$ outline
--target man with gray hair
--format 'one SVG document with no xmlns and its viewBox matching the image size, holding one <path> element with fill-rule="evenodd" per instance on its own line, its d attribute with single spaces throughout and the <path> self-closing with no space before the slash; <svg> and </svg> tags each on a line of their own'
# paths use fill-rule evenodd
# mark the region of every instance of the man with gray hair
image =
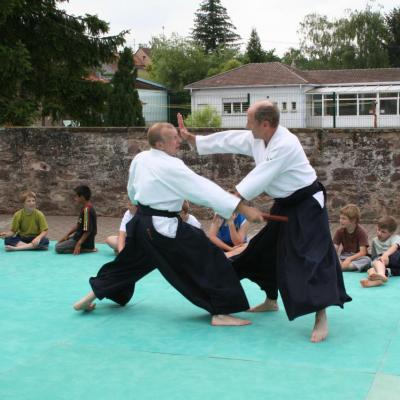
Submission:
<svg viewBox="0 0 400 400">
<path fill-rule="evenodd" d="M 159 122 L 148 129 L 148 139 L 151 149 L 140 153 L 134 157 L 130 167 L 128 185 L 128 194 L 132 203 L 138 206 L 136 214 L 127 225 L 127 244 L 114 261 L 106 264 L 100 269 L 96 277 L 89 278 L 93 290 L 74 305 L 74 309 L 91 311 L 95 308 L 94 300 L 106 297 L 124 306 L 132 297 L 136 282 L 150 272 L 157 268 L 167 281 L 192 303 L 208 311 L 212 316 L 211 325 L 247 325 L 251 322 L 236 318 L 228 314 L 247 310 L 249 306 L 245 294 L 234 269 L 221 250 L 211 243 L 202 230 L 183 222 L 179 214 L 184 200 L 212 208 L 226 219 L 235 211 L 242 213 L 251 221 L 262 221 L 262 213 L 257 209 L 244 205 L 240 198 L 225 191 L 213 182 L 196 174 L 179 159 L 175 157 L 180 147 L 181 139 L 173 125 Z"/>
<path fill-rule="evenodd" d="M 232 262 L 240 278 L 247 278 L 258 284 L 266 293 L 266 301 L 250 310 L 256 312 L 278 310 L 277 297 L 280 292 L 289 320 L 308 313 L 316 312 L 315 324 L 311 334 L 311 342 L 320 342 L 328 336 L 328 326 L 325 308 L 332 305 L 341 306 L 351 299 L 346 293 L 339 261 L 332 242 L 325 202 L 325 189 L 317 180 L 315 171 L 309 162 L 297 137 L 279 124 L 279 111 L 277 106 L 268 101 L 258 101 L 247 110 L 247 130 L 220 132 L 206 136 L 197 136 L 188 132 L 184 126 L 182 115 L 177 115 L 181 136 L 196 146 L 199 154 L 230 153 L 243 154 L 253 157 L 256 164 L 255 168 L 236 186 L 237 193 L 244 199 L 251 200 L 264 193 L 276 199 L 270 213 L 288 216 L 288 222 L 270 221 L 249 243 L 246 249 Z"/>
</svg>

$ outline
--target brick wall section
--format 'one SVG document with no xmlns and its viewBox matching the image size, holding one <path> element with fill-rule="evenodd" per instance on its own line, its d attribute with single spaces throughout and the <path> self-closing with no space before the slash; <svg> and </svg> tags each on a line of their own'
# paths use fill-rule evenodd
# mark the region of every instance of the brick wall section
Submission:
<svg viewBox="0 0 400 400">
<path fill-rule="evenodd" d="M 125 207 L 128 170 L 132 157 L 139 152 L 148 148 L 144 129 L 138 128 L 0 128 L 0 213 L 13 213 L 20 205 L 18 197 L 20 192 L 29 188 L 37 192 L 39 199 L 39 208 L 50 215 L 76 215 L 76 210 L 73 201 L 73 188 L 80 184 L 88 184 L 93 192 L 93 201 L 100 216 L 120 216 Z M 349 202 L 357 203 L 362 208 L 363 222 L 371 222 L 384 213 L 393 215 L 400 220 L 399 194 L 400 184 L 400 129 L 357 130 L 329 129 L 322 130 L 308 129 L 293 129 L 292 132 L 298 135 L 311 162 L 328 191 L 328 208 L 332 219 L 336 221 L 339 208 Z M 179 155 L 194 171 L 215 181 L 226 189 L 231 188 L 252 169 L 253 163 L 248 157 L 228 155 L 199 156 L 185 145 Z M 211 210 L 193 207 L 193 212 L 201 218 L 212 216 Z M 266 209 L 271 202 L 265 195 L 253 202 Z M 205 134 L 204 130 L 197 133 Z"/>
</svg>

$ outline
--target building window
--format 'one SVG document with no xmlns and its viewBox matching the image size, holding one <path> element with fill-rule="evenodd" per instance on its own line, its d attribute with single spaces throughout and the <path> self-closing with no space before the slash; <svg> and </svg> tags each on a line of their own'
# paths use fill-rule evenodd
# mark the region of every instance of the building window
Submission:
<svg viewBox="0 0 400 400">
<path fill-rule="evenodd" d="M 357 95 L 355 94 L 340 94 L 339 97 L 339 115 L 343 116 L 350 115 L 357 115 Z"/>
<path fill-rule="evenodd" d="M 287 102 L 282 102 L 282 112 L 287 112 Z"/>
<path fill-rule="evenodd" d="M 297 106 L 296 102 L 291 102 L 291 110 L 292 112 L 296 112 L 297 108 Z"/>
<path fill-rule="evenodd" d="M 314 94 L 312 97 L 312 115 L 315 116 L 322 116 L 322 95 L 318 94 Z"/>
<path fill-rule="evenodd" d="M 223 104 L 224 114 L 231 114 L 232 112 L 232 103 L 228 103 L 224 102 Z"/>
<path fill-rule="evenodd" d="M 249 103 L 248 105 L 247 99 L 223 99 L 223 106 L 224 114 L 245 114 L 249 107 Z"/>
<path fill-rule="evenodd" d="M 324 115 L 327 116 L 334 116 L 335 114 L 335 102 L 334 95 L 332 94 L 325 94 L 324 97 Z"/>
<path fill-rule="evenodd" d="M 359 104 L 359 115 L 373 115 L 375 114 L 376 106 L 376 94 L 374 93 L 361 93 L 363 94 L 358 94 Z"/>
<path fill-rule="evenodd" d="M 381 115 L 394 115 L 398 114 L 398 93 L 380 93 L 379 111 Z"/>
</svg>

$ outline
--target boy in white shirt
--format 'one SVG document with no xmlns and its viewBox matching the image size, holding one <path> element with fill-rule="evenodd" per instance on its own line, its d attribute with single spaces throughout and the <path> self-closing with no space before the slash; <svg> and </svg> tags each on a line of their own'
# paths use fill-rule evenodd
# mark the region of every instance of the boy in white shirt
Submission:
<svg viewBox="0 0 400 400">
<path fill-rule="evenodd" d="M 124 214 L 123 218 L 122 218 L 120 226 L 118 235 L 108 236 L 105 241 L 114 251 L 117 254 L 119 254 L 125 246 L 126 238 L 126 226 L 128 222 L 132 219 L 136 212 L 137 207 L 129 202 L 128 204 L 128 208 Z"/>
<path fill-rule="evenodd" d="M 398 245 L 400 242 L 400 236 L 395 233 L 397 226 L 396 220 L 393 217 L 387 216 L 379 219 L 377 226 L 377 236 L 372 240 L 371 253 L 372 262 L 371 267 L 367 272 L 369 277 L 360 281 L 361 285 L 366 288 L 371 287 L 380 286 L 388 280 L 387 276 L 398 275 L 397 270 L 397 266 L 398 262 L 396 252 L 398 253 Z"/>
</svg>

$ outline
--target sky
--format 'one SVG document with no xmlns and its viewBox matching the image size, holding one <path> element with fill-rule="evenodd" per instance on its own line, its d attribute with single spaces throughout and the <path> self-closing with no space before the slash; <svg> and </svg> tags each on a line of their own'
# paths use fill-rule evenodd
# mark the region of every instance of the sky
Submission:
<svg viewBox="0 0 400 400">
<path fill-rule="evenodd" d="M 340 18 L 346 15 L 346 10 L 364 10 L 367 4 L 367 0 L 230 0 L 222 0 L 221 4 L 225 7 L 230 18 L 245 47 L 251 31 L 255 27 L 260 38 L 264 50 L 274 49 L 277 56 L 282 56 L 291 47 L 298 47 L 299 33 L 299 25 L 307 14 L 314 13 L 325 15 L 330 19 Z M 189 36 L 194 24 L 194 15 L 202 1 L 198 0 L 143 0 L 139 1 L 129 0 L 69 0 L 69 3 L 60 3 L 59 7 L 73 15 L 96 14 L 99 18 L 108 22 L 110 26 L 110 33 L 115 34 L 125 30 L 130 30 L 130 34 L 126 36 L 127 45 L 136 50 L 140 44 L 148 44 L 152 37 L 164 34 L 168 37 L 173 33 L 177 33 L 181 36 Z M 400 8 L 400 0 L 377 0 L 371 2 L 373 9 L 381 8 L 383 13 L 388 13 L 394 8 Z"/>
</svg>

